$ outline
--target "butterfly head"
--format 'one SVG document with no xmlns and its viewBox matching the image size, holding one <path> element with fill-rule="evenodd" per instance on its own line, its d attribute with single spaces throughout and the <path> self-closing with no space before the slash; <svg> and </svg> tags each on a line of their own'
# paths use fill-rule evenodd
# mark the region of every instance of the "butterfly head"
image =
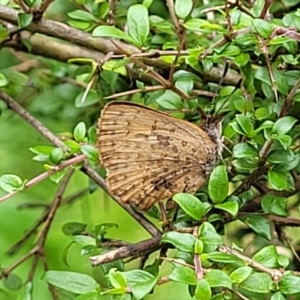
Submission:
<svg viewBox="0 0 300 300">
<path fill-rule="evenodd" d="M 210 116 L 206 118 L 205 122 L 203 122 L 202 129 L 210 136 L 211 140 L 217 144 L 217 150 L 219 154 L 221 154 L 223 146 L 222 131 L 222 117 L 218 116 L 219 117 L 214 117 Z"/>
</svg>

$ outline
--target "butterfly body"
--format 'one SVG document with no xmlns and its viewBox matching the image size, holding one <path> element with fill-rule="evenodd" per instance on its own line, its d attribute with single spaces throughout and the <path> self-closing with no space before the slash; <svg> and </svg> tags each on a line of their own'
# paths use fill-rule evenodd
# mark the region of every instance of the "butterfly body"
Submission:
<svg viewBox="0 0 300 300">
<path fill-rule="evenodd" d="M 171 117 L 163 113 L 144 106 L 129 102 L 111 102 L 103 109 L 98 125 L 98 140 L 97 144 L 102 164 L 107 170 L 107 184 L 111 193 L 125 203 L 132 203 L 136 205 L 142 210 L 147 210 L 159 200 L 170 198 L 176 193 L 181 192 L 195 193 L 206 181 L 208 176 L 218 160 L 220 149 L 219 136 L 215 131 L 210 135 L 205 131 L 192 123 Z"/>
</svg>

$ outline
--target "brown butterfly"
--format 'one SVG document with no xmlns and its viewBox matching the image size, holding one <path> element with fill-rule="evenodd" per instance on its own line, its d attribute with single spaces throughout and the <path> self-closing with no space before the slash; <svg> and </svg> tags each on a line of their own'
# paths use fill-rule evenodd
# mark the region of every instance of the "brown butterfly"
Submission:
<svg viewBox="0 0 300 300">
<path fill-rule="evenodd" d="M 103 166 L 107 169 L 107 182 L 110 193 L 125 203 L 133 203 L 141 210 L 147 210 L 159 200 L 168 199 L 178 192 L 196 193 L 199 188 L 205 184 L 208 176 L 218 160 L 221 149 L 220 128 L 214 124 L 207 126 L 202 129 L 196 125 L 183 120 L 174 118 L 163 113 L 135 103 L 118 101 L 108 103 L 102 111 L 101 117 L 98 122 L 98 139 L 97 146 Z"/>
</svg>

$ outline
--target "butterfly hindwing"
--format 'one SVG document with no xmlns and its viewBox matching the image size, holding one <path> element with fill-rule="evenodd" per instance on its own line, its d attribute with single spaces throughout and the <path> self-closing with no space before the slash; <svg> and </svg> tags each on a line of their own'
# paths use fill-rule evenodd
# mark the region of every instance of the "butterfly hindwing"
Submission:
<svg viewBox="0 0 300 300">
<path fill-rule="evenodd" d="M 141 210 L 146 210 L 159 200 L 172 197 L 175 193 L 184 191 L 194 193 L 204 184 L 208 173 L 207 168 L 211 165 L 211 161 L 216 155 L 216 145 L 205 131 L 191 123 L 171 117 L 165 114 L 140 105 L 128 102 L 110 102 L 103 110 L 98 125 L 98 141 L 97 145 L 102 163 L 108 172 L 107 181 L 110 192 L 125 203 L 135 203 Z"/>
</svg>

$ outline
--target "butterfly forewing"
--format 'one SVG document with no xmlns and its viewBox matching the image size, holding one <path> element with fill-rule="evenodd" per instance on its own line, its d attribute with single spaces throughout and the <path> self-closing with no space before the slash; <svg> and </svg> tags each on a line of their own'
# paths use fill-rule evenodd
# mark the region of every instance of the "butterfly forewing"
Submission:
<svg viewBox="0 0 300 300">
<path fill-rule="evenodd" d="M 98 148 L 103 166 L 108 170 L 107 181 L 110 192 L 124 203 L 133 203 L 143 210 L 147 210 L 157 201 L 171 197 L 176 193 L 184 191 L 194 193 L 205 183 L 207 177 L 215 163 L 217 154 L 216 145 L 205 131 L 195 125 L 185 121 L 171 117 L 165 114 L 140 105 L 128 102 L 110 102 L 102 111 L 98 126 Z"/>
</svg>

